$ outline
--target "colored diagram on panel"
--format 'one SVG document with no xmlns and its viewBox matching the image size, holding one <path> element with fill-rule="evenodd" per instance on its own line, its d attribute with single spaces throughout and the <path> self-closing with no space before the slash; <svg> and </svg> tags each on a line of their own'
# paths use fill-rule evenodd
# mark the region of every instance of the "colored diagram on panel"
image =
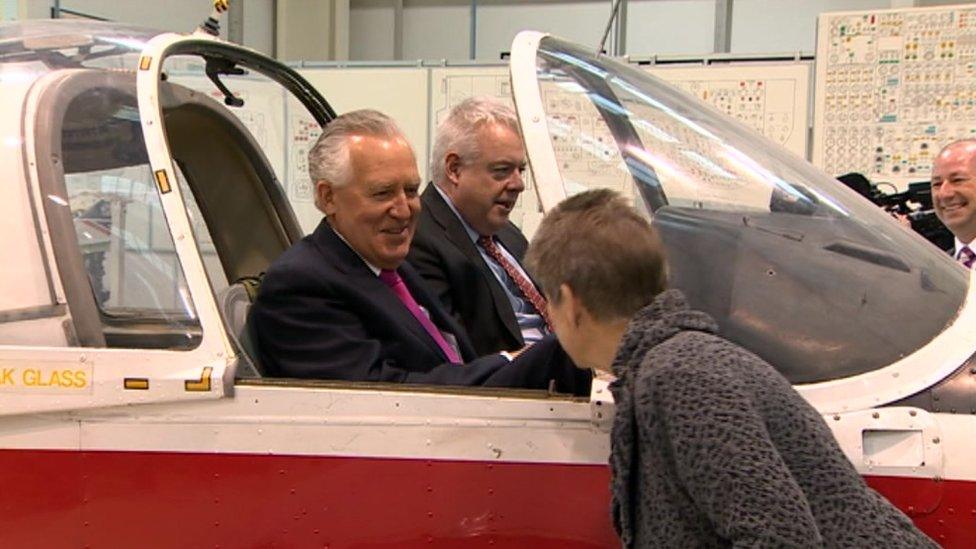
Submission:
<svg viewBox="0 0 976 549">
<path fill-rule="evenodd" d="M 633 180 L 622 158 L 612 133 L 588 96 L 577 92 L 574 88 L 566 88 L 557 84 L 543 82 L 541 86 L 542 97 L 547 116 L 553 146 L 567 194 L 574 194 L 590 188 L 608 188 L 616 190 L 629 200 L 634 198 Z"/>
<path fill-rule="evenodd" d="M 653 67 L 645 70 L 687 92 L 702 102 L 739 121 L 799 156 L 806 158 L 807 150 L 808 91 L 811 66 L 803 61 L 773 64 L 742 63 L 726 66 L 680 67 L 672 68 Z"/>
<path fill-rule="evenodd" d="M 832 175 L 854 171 L 866 174 L 871 180 L 892 182 L 901 187 L 909 182 L 927 180 L 930 175 L 932 159 L 941 147 L 952 140 L 976 135 L 976 8 L 960 9 L 935 8 L 854 13 L 823 14 L 820 19 L 817 52 L 819 63 L 817 74 L 814 162 Z"/>
</svg>

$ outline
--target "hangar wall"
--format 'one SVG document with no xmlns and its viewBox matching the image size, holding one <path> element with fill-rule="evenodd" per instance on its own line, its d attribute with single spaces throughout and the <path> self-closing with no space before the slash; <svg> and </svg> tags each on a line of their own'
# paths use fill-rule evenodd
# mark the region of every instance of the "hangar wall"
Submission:
<svg viewBox="0 0 976 549">
<path fill-rule="evenodd" d="M 65 12 L 64 17 L 74 17 L 73 12 L 109 20 L 175 32 L 189 32 L 198 26 L 209 12 L 210 0 L 170 0 L 164 3 L 110 0 L 61 0 L 57 3 Z M 243 0 L 244 13 L 243 44 L 266 54 L 271 54 L 274 50 L 273 38 L 274 10 L 275 0 Z M 6 0 L 17 5 L 19 19 L 42 19 L 51 17 L 51 9 L 56 3 L 52 0 Z M 221 36 L 227 38 L 228 26 L 225 21 L 221 28 Z"/>
<path fill-rule="evenodd" d="M 512 38 L 519 30 L 530 29 L 550 32 L 575 42 L 597 45 L 609 13 L 609 0 L 477 0 L 476 60 L 497 61 L 500 53 L 509 50 Z M 731 52 L 739 53 L 812 51 L 815 44 L 817 15 L 822 12 L 901 8 L 919 6 L 919 0 L 733 0 Z M 669 54 L 699 54 L 713 52 L 716 0 L 627 0 L 626 53 L 634 55 Z M 470 59 L 470 0 L 403 0 L 403 59 Z M 394 19 L 394 0 L 350 0 L 350 60 L 395 60 L 393 35 Z M 933 0 L 946 4 L 966 1 Z"/>
<path fill-rule="evenodd" d="M 285 60 L 395 60 L 395 3 L 403 2 L 401 59 L 426 59 L 471 60 L 471 3 L 476 3 L 476 60 L 497 61 L 518 31 L 529 28 L 549 32 L 579 43 L 596 45 L 609 13 L 610 0 L 411 0 L 236 0 L 244 9 L 242 43 L 269 55 L 276 51 L 275 37 L 286 41 L 277 45 L 279 55 L 289 50 L 300 51 L 303 55 L 279 57 Z M 832 11 L 851 11 L 930 6 L 963 3 L 967 0 L 732 0 L 731 52 L 752 54 L 813 51 L 818 13 Z M 716 0 L 627 0 L 626 53 L 631 55 L 698 54 L 713 52 Z M 4 14 L 16 12 L 18 18 L 49 18 L 53 6 L 115 21 L 181 32 L 194 28 L 209 8 L 210 0 L 169 0 L 163 9 L 149 9 L 152 4 L 111 0 L 4 0 Z M 316 19 L 317 4 L 336 4 L 346 17 L 337 18 L 332 40 L 323 41 L 299 26 L 289 27 L 286 20 Z M 317 43 L 321 48 L 320 54 L 309 54 Z"/>
</svg>

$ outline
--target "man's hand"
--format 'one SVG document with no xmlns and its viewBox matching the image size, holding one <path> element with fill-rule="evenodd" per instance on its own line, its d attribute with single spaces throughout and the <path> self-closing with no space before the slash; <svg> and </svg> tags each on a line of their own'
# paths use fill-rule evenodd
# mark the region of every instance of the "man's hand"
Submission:
<svg viewBox="0 0 976 549">
<path fill-rule="evenodd" d="M 509 352 L 513 359 L 518 356 L 530 347 L 531 347 L 531 344 L 528 344 L 519 349 L 513 351 L 509 351 Z"/>
<path fill-rule="evenodd" d="M 530 347 L 531 347 L 531 343 L 519 349 L 507 351 L 500 351 L 499 353 L 510 361 L 512 361 Z"/>
</svg>

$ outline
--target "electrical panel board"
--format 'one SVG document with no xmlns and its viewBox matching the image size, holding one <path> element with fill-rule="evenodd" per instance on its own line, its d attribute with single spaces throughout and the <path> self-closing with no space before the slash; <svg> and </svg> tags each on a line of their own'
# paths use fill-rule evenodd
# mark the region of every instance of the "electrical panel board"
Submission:
<svg viewBox="0 0 976 549">
<path fill-rule="evenodd" d="M 910 182 L 929 180 L 933 158 L 942 146 L 957 138 L 976 137 L 976 7 L 951 6 L 947 7 L 821 14 L 818 24 L 813 162 L 831 175 L 858 172 L 877 182 L 889 182 L 902 189 Z"/>
<path fill-rule="evenodd" d="M 623 145 L 630 159 L 623 158 L 617 139 L 596 105 L 614 103 L 606 100 L 600 102 L 596 93 L 577 85 L 568 77 L 557 73 L 540 80 L 540 88 L 556 159 L 567 194 L 571 195 L 591 188 L 610 188 L 634 204 L 640 200 L 637 185 L 638 173 L 644 181 L 654 180 L 665 192 L 669 204 L 683 207 L 700 208 L 768 211 L 772 188 L 761 178 L 756 178 L 747 166 L 728 153 L 726 142 L 715 139 L 707 130 L 669 106 L 648 104 L 639 98 L 619 93 L 620 108 L 638 115 L 632 127 L 643 146 Z"/>
<path fill-rule="evenodd" d="M 702 102 L 743 123 L 802 158 L 807 158 L 809 93 L 811 65 L 807 62 L 797 61 L 777 64 L 740 63 L 718 66 L 713 65 L 693 67 L 647 67 L 647 71 L 693 95 Z"/>
</svg>

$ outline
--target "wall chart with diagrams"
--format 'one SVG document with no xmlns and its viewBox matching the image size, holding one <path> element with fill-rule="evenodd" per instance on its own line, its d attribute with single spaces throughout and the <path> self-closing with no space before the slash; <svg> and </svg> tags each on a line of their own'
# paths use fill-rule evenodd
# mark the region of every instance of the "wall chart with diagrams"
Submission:
<svg viewBox="0 0 976 549">
<path fill-rule="evenodd" d="M 648 72 L 678 87 L 727 115 L 743 123 L 801 157 L 806 158 L 808 142 L 808 102 L 811 63 L 797 61 L 771 64 L 744 62 L 718 66 L 714 65 L 694 67 L 647 67 Z"/>
<path fill-rule="evenodd" d="M 819 16 L 818 25 L 813 163 L 832 175 L 859 171 L 875 182 L 890 182 L 902 189 L 910 182 L 929 179 L 933 157 L 943 145 L 957 138 L 976 136 L 976 7 L 962 7 L 863 12 L 829 13 Z"/>
</svg>

